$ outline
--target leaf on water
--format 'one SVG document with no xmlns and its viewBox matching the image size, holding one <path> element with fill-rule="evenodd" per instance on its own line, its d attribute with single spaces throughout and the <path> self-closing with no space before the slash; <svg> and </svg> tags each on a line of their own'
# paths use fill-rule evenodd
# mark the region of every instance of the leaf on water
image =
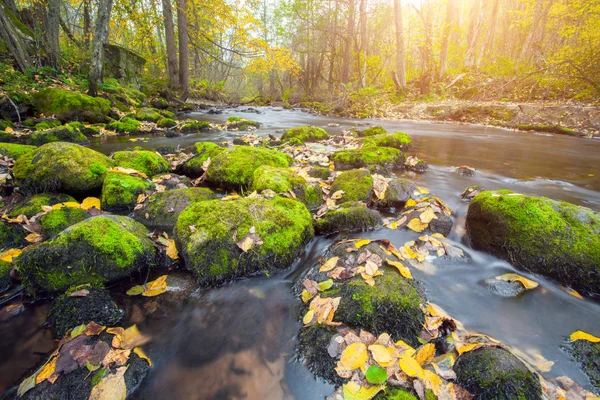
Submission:
<svg viewBox="0 0 600 400">
<path fill-rule="evenodd" d="M 420 214 L 419 218 L 421 222 L 425 224 L 429 224 L 430 221 L 437 218 L 435 215 L 434 210 L 430 207 L 428 207 L 425 211 Z"/>
<path fill-rule="evenodd" d="M 338 200 L 342 198 L 345 192 L 343 190 L 339 190 L 335 192 L 329 197 L 334 200 Z"/>
<path fill-rule="evenodd" d="M 71 338 L 74 338 L 80 335 L 85 332 L 86 328 L 86 324 L 82 324 L 74 328 L 73 329 L 71 333 Z"/>
<path fill-rule="evenodd" d="M 408 222 L 407 227 L 412 230 L 419 233 L 426 229 L 428 227 L 428 223 L 423 223 L 420 219 L 416 218 L 413 218 L 412 220 Z"/>
<path fill-rule="evenodd" d="M 411 199 L 408 200 L 405 204 L 405 208 L 408 208 L 413 207 L 417 204 L 416 201 L 411 198 Z"/>
<path fill-rule="evenodd" d="M 169 239 L 169 244 L 166 248 L 166 253 L 168 257 L 174 260 L 175 260 L 179 259 L 179 255 L 175 243 L 173 239 Z"/>
<path fill-rule="evenodd" d="M 412 275 L 408 267 L 405 266 L 401 263 L 397 261 L 393 261 L 386 258 L 386 262 L 390 265 L 394 267 L 399 271 L 401 275 L 407 279 L 413 279 Z"/>
<path fill-rule="evenodd" d="M 339 366 L 346 370 L 354 370 L 363 367 L 367 361 L 368 357 L 367 347 L 364 343 L 360 342 L 356 342 L 351 344 L 345 348 L 342 354 L 339 362 Z"/>
<path fill-rule="evenodd" d="M 573 332 L 570 336 L 570 340 L 572 341 L 581 340 L 585 340 L 594 343 L 600 343 L 600 338 L 580 330 Z"/>
<path fill-rule="evenodd" d="M 128 367 L 121 367 L 116 370 L 114 374 L 109 373 L 100 380 L 98 384 L 93 387 L 88 400 L 125 400 L 127 394 L 127 390 L 124 375 Z"/>
<path fill-rule="evenodd" d="M 374 360 L 379 364 L 383 366 L 387 366 L 392 361 L 392 357 L 390 353 L 386 347 L 380 344 L 373 344 L 368 347 L 368 350 L 371 351 Z"/>
<path fill-rule="evenodd" d="M 22 249 L 10 249 L 0 254 L 0 260 L 1 260 L 8 262 L 12 262 L 13 259 L 17 257 L 22 253 Z"/>
<path fill-rule="evenodd" d="M 375 365 L 371 365 L 365 372 L 365 376 L 367 380 L 370 384 L 377 385 L 383 384 L 387 381 L 388 377 L 387 371 L 385 369 Z"/>
<path fill-rule="evenodd" d="M 168 289 L 167 282 L 166 282 L 168 275 L 162 275 L 153 281 L 149 282 L 145 285 L 145 289 L 141 295 L 147 297 L 153 297 L 165 293 Z"/>
<path fill-rule="evenodd" d="M 333 286 L 333 279 L 329 279 L 318 283 L 318 290 L 321 291 L 325 291 L 329 289 Z"/>
<path fill-rule="evenodd" d="M 80 206 L 81 209 L 86 210 L 90 209 L 91 208 L 96 208 L 97 210 L 101 210 L 101 200 L 95 197 L 86 197 L 82 202 Z"/>
<path fill-rule="evenodd" d="M 427 343 L 418 350 L 415 356 L 415 360 L 422 366 L 426 365 L 432 362 L 435 354 L 435 345 L 431 343 Z"/>
<path fill-rule="evenodd" d="M 411 377 L 420 379 L 423 375 L 423 371 L 420 364 L 412 357 L 409 355 L 409 352 L 405 352 L 400 358 L 399 363 L 400 367 L 404 373 Z"/>
<path fill-rule="evenodd" d="M 41 383 L 45 380 L 49 378 L 55 371 L 56 367 L 57 357 L 52 357 L 42 368 L 40 372 L 36 375 L 35 382 L 36 386 L 37 385 Z"/>
<path fill-rule="evenodd" d="M 519 275 L 514 273 L 508 273 L 500 276 L 497 276 L 495 279 L 503 281 L 514 282 L 512 281 L 517 281 L 521 283 L 525 289 L 533 289 L 540 285 L 536 282 Z"/>
<path fill-rule="evenodd" d="M 336 265 L 339 259 L 340 258 L 336 256 L 331 258 L 324 264 L 320 267 L 319 272 L 327 272 L 332 270 Z"/>
<path fill-rule="evenodd" d="M 151 360 L 146 354 L 141 347 L 137 347 L 133 349 L 133 351 L 137 356 L 146 361 L 147 361 L 150 367 L 153 365 Z"/>
<path fill-rule="evenodd" d="M 383 385 L 372 386 L 368 388 L 360 385 L 360 384 L 354 381 L 351 381 L 343 386 L 343 396 L 344 400 L 369 400 L 375 397 L 379 392 L 386 387 Z"/>
<path fill-rule="evenodd" d="M 369 244 L 370 242 L 371 244 L 371 240 L 367 239 L 363 239 L 365 240 L 357 240 L 359 241 L 355 242 L 355 246 L 358 250 L 359 249 L 364 246 Z"/>
</svg>

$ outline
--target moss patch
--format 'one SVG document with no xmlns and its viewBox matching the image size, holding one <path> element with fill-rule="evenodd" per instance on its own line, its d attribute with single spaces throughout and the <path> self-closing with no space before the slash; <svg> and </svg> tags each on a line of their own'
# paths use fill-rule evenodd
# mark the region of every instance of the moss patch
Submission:
<svg viewBox="0 0 600 400">
<path fill-rule="evenodd" d="M 335 178 L 331 187 L 330 192 L 332 194 L 340 190 L 344 191 L 342 198 L 336 201 L 338 204 L 342 204 L 346 202 L 357 201 L 361 201 L 367 203 L 371 200 L 373 187 L 373 180 L 369 171 L 362 169 L 356 169 L 343 172 Z"/>
<path fill-rule="evenodd" d="M 37 111 L 46 115 L 55 115 L 58 120 L 65 121 L 78 120 L 93 123 L 99 123 L 106 122 L 107 118 L 107 114 L 111 111 L 110 102 L 102 98 L 89 96 L 56 88 L 47 88 L 39 91 L 32 96 L 33 103 Z"/>
<path fill-rule="evenodd" d="M 378 212 L 370 209 L 363 205 L 355 202 L 348 202 L 341 205 L 340 209 L 327 211 L 321 218 L 315 221 L 315 230 L 317 234 L 321 235 L 339 232 L 353 232 L 370 230 L 383 224 L 382 219 Z"/>
<path fill-rule="evenodd" d="M 212 142 L 198 142 L 194 144 L 197 154 L 188 160 L 178 168 L 180 169 L 183 174 L 192 178 L 198 178 L 205 172 L 203 166 L 206 161 L 210 158 L 212 160 L 219 154 L 225 150 L 225 149 Z"/>
<path fill-rule="evenodd" d="M 112 130 L 120 134 L 126 134 L 131 135 L 138 134 L 142 131 L 140 129 L 141 123 L 137 120 L 129 117 L 125 117 L 120 120 L 112 122 L 106 126 L 107 129 Z"/>
<path fill-rule="evenodd" d="M 569 344 L 567 349 L 573 356 L 580 365 L 583 371 L 588 377 L 595 390 L 596 395 L 600 393 L 600 343 L 594 343 L 584 340 L 578 340 Z"/>
<path fill-rule="evenodd" d="M 160 155 L 152 151 L 140 150 L 136 150 L 134 151 L 123 151 L 115 152 L 112 157 L 116 165 L 125 168 L 131 168 L 144 173 L 149 176 L 153 176 L 153 175 L 167 172 L 170 168 L 169 163 Z"/>
<path fill-rule="evenodd" d="M 357 132 L 358 136 L 361 137 L 370 137 L 374 136 L 387 134 L 387 132 L 383 127 L 379 126 L 373 126 Z"/>
<path fill-rule="evenodd" d="M 102 210 L 113 211 L 133 210 L 137 203 L 137 196 L 154 187 L 152 183 L 146 180 L 141 178 L 118 173 L 108 173 L 103 183 L 101 200 Z"/>
<path fill-rule="evenodd" d="M 138 121 L 156 122 L 164 116 L 159 112 L 159 110 L 151 108 L 141 108 L 136 111 L 135 115 L 135 119 L 140 120 Z"/>
<path fill-rule="evenodd" d="M 331 159 L 335 164 L 337 170 L 342 170 L 372 166 L 393 166 L 401 164 L 405 161 L 405 156 L 400 150 L 388 147 L 372 147 L 370 146 L 357 149 L 344 150 L 333 153 Z"/>
<path fill-rule="evenodd" d="M 263 190 L 268 189 L 272 190 L 276 193 L 283 193 L 294 192 L 298 198 L 304 199 L 306 192 L 306 181 L 289 168 L 285 168 L 273 167 L 268 165 L 264 165 L 256 169 L 253 174 L 251 189 L 260 192 Z"/>
<path fill-rule="evenodd" d="M 190 133 L 203 132 L 207 131 L 211 129 L 210 123 L 209 123 L 205 121 L 189 121 L 180 127 L 180 132 L 185 133 Z"/>
<path fill-rule="evenodd" d="M 70 125 L 64 125 L 52 129 L 34 133 L 28 137 L 28 142 L 33 145 L 38 146 L 48 143 L 57 142 L 86 143 L 88 140 L 86 136 L 81 133 L 78 129 Z"/>
<path fill-rule="evenodd" d="M 51 211 L 40 218 L 40 224 L 44 235 L 49 238 L 56 236 L 66 228 L 84 220 L 90 217 L 90 215 L 87 211 L 76 208 L 64 207 L 59 209 Z"/>
<path fill-rule="evenodd" d="M 329 179 L 330 176 L 332 171 L 328 168 L 322 167 L 313 167 L 308 170 L 308 175 L 311 177 L 320 179 L 325 180 Z"/>
<path fill-rule="evenodd" d="M 176 121 L 171 118 L 161 118 L 157 123 L 157 127 L 162 128 L 169 128 L 174 126 L 177 125 Z"/>
<path fill-rule="evenodd" d="M 61 121 L 57 120 L 45 120 L 43 121 L 38 123 L 34 125 L 34 130 L 38 131 L 47 130 L 55 127 L 62 126 Z"/>
<path fill-rule="evenodd" d="M 283 141 L 289 141 L 295 144 L 301 144 L 307 142 L 313 142 L 327 139 L 331 136 L 323 129 L 318 127 L 310 126 L 303 126 L 286 130 L 280 139 Z"/>
<path fill-rule="evenodd" d="M 12 264 L 6 261 L 0 260 L 0 294 L 1 294 L 8 290 L 12 285 L 12 279 L 10 275 L 12 268 Z"/>
<path fill-rule="evenodd" d="M 22 228 L 20 224 L 11 224 L 1 221 L 0 222 L 0 251 L 4 251 L 9 249 L 14 248 L 22 247 L 29 243 L 24 240 L 24 238 L 30 232 L 27 232 Z"/>
<path fill-rule="evenodd" d="M 231 129 L 244 130 L 248 130 L 248 128 L 259 128 L 261 124 L 255 121 L 249 120 L 233 116 L 228 118 L 227 125 L 228 128 Z"/>
<path fill-rule="evenodd" d="M 380 135 L 372 137 L 365 138 L 363 141 L 363 145 L 366 147 L 372 146 L 379 147 L 389 147 L 401 150 L 408 150 L 411 146 L 411 139 L 409 135 L 405 133 L 401 132 L 396 132 L 396 133 Z"/>
<path fill-rule="evenodd" d="M 0 154 L 6 155 L 11 158 L 16 160 L 22 155 L 26 153 L 30 152 L 36 149 L 36 146 L 18 144 L 10 143 L 0 143 Z"/>
<path fill-rule="evenodd" d="M 14 204 L 7 215 L 14 218 L 22 214 L 30 218 L 43 211 L 41 206 L 52 206 L 59 203 L 68 202 L 76 202 L 75 198 L 66 194 L 46 193 L 42 193 L 25 198 L 22 202 Z"/>
</svg>

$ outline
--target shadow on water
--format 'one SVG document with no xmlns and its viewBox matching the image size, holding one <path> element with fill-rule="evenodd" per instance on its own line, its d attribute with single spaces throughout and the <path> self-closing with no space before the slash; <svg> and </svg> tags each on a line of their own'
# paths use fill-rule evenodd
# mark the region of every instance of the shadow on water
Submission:
<svg viewBox="0 0 600 400">
<path fill-rule="evenodd" d="M 566 375 L 588 388 L 587 379 L 561 347 L 570 333 L 579 329 L 600 335 L 600 303 L 575 298 L 544 278 L 521 273 L 539 282 L 540 286 L 517 297 L 507 298 L 492 292 L 484 281 L 514 269 L 507 263 L 469 248 L 464 237 L 464 219 L 468 205 L 457 196 L 468 186 L 477 184 L 489 189 L 505 188 L 569 201 L 600 210 L 598 157 L 600 142 L 556 136 L 544 137 L 476 126 L 398 122 L 380 122 L 389 130 L 403 130 L 412 135 L 416 153 L 432 165 L 427 173 L 410 177 L 442 199 L 456 212 L 455 228 L 449 238 L 460 244 L 469 256 L 469 262 L 438 262 L 433 270 L 413 270 L 413 276 L 423 282 L 428 299 L 442 307 L 467 328 L 499 339 L 533 362 L 548 360 L 554 362 L 546 377 Z M 297 316 L 297 302 L 290 290 L 291 283 L 322 256 L 326 248 L 341 237 L 318 237 L 310 243 L 301 259 L 289 270 L 267 277 L 256 277 L 235 282 L 216 289 L 196 291 L 183 302 L 177 302 L 159 313 L 143 316 L 140 307 L 122 295 L 116 300 L 128 310 L 125 325 L 136 322 L 144 334 L 152 335 L 153 341 L 144 347 L 155 364 L 137 396 L 144 399 L 322 399 L 333 391 L 331 386 L 314 378 L 294 354 L 295 338 L 300 327 Z M 41 327 L 47 306 L 39 306 L 0 324 L 2 359 L 0 363 L 0 391 L 5 389 L 54 348 L 54 343 Z M 261 135 L 298 125 L 322 125 L 332 133 L 366 122 L 314 116 L 296 111 L 263 109 L 261 115 L 230 110 L 222 115 L 193 114 L 195 118 L 224 122 L 231 114 L 253 119 L 265 125 L 255 133 Z M 93 148 L 108 153 L 135 145 L 151 149 L 167 144 L 188 147 L 198 140 L 220 141 L 234 137 L 238 133 L 223 132 L 183 136 L 178 138 L 150 137 L 146 142 L 112 139 L 92 144 Z M 354 236 L 368 238 L 387 238 L 398 246 L 419 236 L 415 232 L 379 230 Z M 478 168 L 474 177 L 461 177 L 450 167 L 464 164 Z M 330 123 L 340 123 L 340 128 L 325 127 Z"/>
</svg>

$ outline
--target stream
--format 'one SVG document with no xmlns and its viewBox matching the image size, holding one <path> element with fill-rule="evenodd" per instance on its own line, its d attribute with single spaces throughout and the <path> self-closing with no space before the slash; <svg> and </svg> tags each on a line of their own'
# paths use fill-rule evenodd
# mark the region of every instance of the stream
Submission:
<svg viewBox="0 0 600 400">
<path fill-rule="evenodd" d="M 592 387 L 576 364 L 562 348 L 572 331 L 581 330 L 600 336 L 600 302 L 573 297 L 562 288 L 540 276 L 518 272 L 540 283 L 539 287 L 512 298 L 499 296 L 486 286 L 485 280 L 515 270 L 507 262 L 471 249 L 465 238 L 464 222 L 468 204 L 458 196 L 468 186 L 479 185 L 487 189 L 505 189 L 563 200 L 600 211 L 600 141 L 545 134 L 541 135 L 473 125 L 439 124 L 421 122 L 358 120 L 316 116 L 299 111 L 276 108 L 258 108 L 259 114 L 226 108 L 223 114 L 191 113 L 190 118 L 222 123 L 232 115 L 262 122 L 256 135 L 281 134 L 281 130 L 302 125 L 317 125 L 334 134 L 354 126 L 377 124 L 392 132 L 400 130 L 409 134 L 413 141 L 413 153 L 427 161 L 431 168 L 424 174 L 401 173 L 443 200 L 456 213 L 454 228 L 449 237 L 471 257 L 469 263 L 438 262 L 433 270 L 422 271 L 411 268 L 414 277 L 423 283 L 428 300 L 442 307 L 449 315 L 463 323 L 466 329 L 488 335 L 501 341 L 532 363 L 552 365 L 543 375 L 548 378 L 566 375 L 588 390 Z M 117 302 L 128 311 L 123 327 L 135 322 L 143 333 L 152 336 L 152 342 L 144 346 L 154 365 L 135 397 L 142 399 L 322 399 L 333 392 L 333 386 L 315 378 L 295 355 L 295 338 L 301 326 L 295 311 L 297 302 L 290 289 L 293 280 L 317 261 L 331 244 L 343 237 L 386 238 L 399 247 L 420 234 L 383 228 L 361 234 L 317 237 L 308 245 L 304 254 L 291 268 L 268 277 L 255 277 L 238 281 L 215 289 L 197 290 L 184 300 L 163 305 L 161 312 L 145 313 L 119 289 L 113 288 Z M 5 321 L 0 318 L 0 393 L 12 386 L 56 347 L 51 334 L 43 325 L 48 304 L 27 305 L 24 312 Z M 196 141 L 229 141 L 239 134 L 234 131 L 188 135 L 172 138 L 150 136 L 147 140 L 132 142 L 123 137 L 108 138 L 92 143 L 90 147 L 106 154 L 134 146 L 152 149 L 167 145 L 190 149 Z M 461 165 L 473 166 L 477 171 L 473 177 L 460 176 L 452 168 Z"/>
</svg>

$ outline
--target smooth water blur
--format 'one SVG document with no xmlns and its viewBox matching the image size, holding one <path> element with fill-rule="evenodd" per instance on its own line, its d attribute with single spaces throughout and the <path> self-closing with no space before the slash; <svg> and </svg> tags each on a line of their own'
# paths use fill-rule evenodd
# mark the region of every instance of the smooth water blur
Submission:
<svg viewBox="0 0 600 400">
<path fill-rule="evenodd" d="M 490 335 L 510 346 L 529 360 L 555 362 L 547 377 L 566 375 L 589 389 L 588 381 L 562 347 L 571 332 L 581 329 L 600 336 L 600 303 L 575 298 L 542 277 L 519 273 L 539 282 L 541 286 L 515 298 L 500 297 L 485 286 L 485 280 L 514 270 L 509 264 L 494 257 L 470 249 L 464 237 L 464 221 L 468 204 L 458 196 L 466 187 L 476 184 L 489 189 L 506 188 L 568 201 L 600 210 L 600 141 L 558 136 L 543 136 L 470 125 L 354 120 L 314 116 L 301 112 L 261 107 L 259 114 L 230 109 L 221 115 L 193 113 L 191 117 L 222 123 L 232 114 L 264 123 L 257 135 L 278 134 L 284 129 L 301 125 L 319 125 L 334 134 L 354 126 L 376 123 L 391 131 L 401 130 L 411 134 L 416 154 L 430 163 L 430 170 L 423 175 L 405 174 L 448 204 L 456 213 L 454 230 L 448 238 L 461 245 L 470 258 L 468 262 L 438 262 L 432 271 L 413 270 L 413 275 L 423 283 L 428 300 L 439 305 L 470 330 Z M 137 323 L 141 331 L 154 338 L 145 348 L 154 364 L 137 397 L 145 399 L 321 399 L 332 392 L 333 387 L 317 379 L 297 360 L 294 352 L 295 338 L 300 326 L 290 285 L 303 271 L 311 267 L 330 245 L 341 237 L 318 237 L 310 243 L 301 259 L 290 269 L 269 277 L 256 277 L 235 282 L 216 289 L 196 291 L 184 301 L 173 301 L 159 306 L 162 312 L 148 313 L 160 304 L 160 296 L 140 305 L 122 294 L 122 289 L 114 289 L 117 302 L 128 310 L 126 324 Z M 0 390 L 5 389 L 47 354 L 53 343 L 41 327 L 43 312 L 38 307 L 0 324 L 0 335 L 3 339 L 3 356 L 0 362 Z M 239 134 L 234 131 L 181 136 L 177 138 L 149 137 L 147 141 L 132 142 L 125 138 L 112 138 L 93 143 L 91 147 L 106 154 L 134 146 L 152 149 L 166 145 L 188 148 L 200 140 L 218 141 L 229 140 Z M 352 236 L 368 238 L 387 238 L 398 246 L 419 236 L 415 232 L 381 229 L 376 231 Z M 459 176 L 452 166 L 469 165 L 478 169 L 473 177 Z M 4 350 L 13 349 L 9 357 L 4 357 Z M 333 123 L 340 127 L 327 127 Z"/>
</svg>

